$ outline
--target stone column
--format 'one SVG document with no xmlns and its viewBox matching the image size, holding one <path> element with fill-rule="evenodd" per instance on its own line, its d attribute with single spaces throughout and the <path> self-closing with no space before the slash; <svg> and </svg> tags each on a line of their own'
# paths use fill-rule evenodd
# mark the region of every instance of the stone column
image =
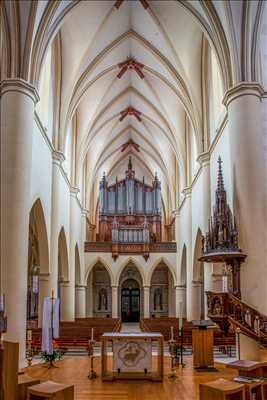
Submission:
<svg viewBox="0 0 267 400">
<path fill-rule="evenodd" d="M 186 264 L 187 268 L 186 275 L 187 273 L 186 280 L 186 311 L 187 315 L 186 317 L 188 321 L 192 321 L 192 287 L 193 271 L 192 258 L 193 260 L 192 249 L 192 211 L 191 192 L 191 188 L 185 188 L 184 193 L 186 198 L 184 207 L 186 207 L 187 219 L 188 222 L 187 227 L 186 258 Z"/>
<path fill-rule="evenodd" d="M 86 316 L 86 287 L 84 286 L 76 286 L 75 289 L 75 317 L 78 318 L 85 318 Z"/>
<path fill-rule="evenodd" d="M 59 281 L 58 272 L 58 243 L 60 227 L 59 214 L 60 216 L 60 193 L 61 165 L 65 159 L 64 154 L 58 151 L 54 151 L 52 155 L 52 184 L 51 215 L 51 236 L 50 243 L 50 269 L 49 286 L 47 296 L 51 295 L 52 290 L 54 291 L 56 298 L 58 295 L 58 279 Z"/>
<path fill-rule="evenodd" d="M 175 317 L 178 318 L 186 318 L 186 287 L 183 285 L 177 285 L 179 286 L 175 286 L 175 306 L 176 304 L 175 311 Z"/>
<path fill-rule="evenodd" d="M 150 286 L 145 286 L 143 287 L 144 295 L 144 318 L 150 318 Z"/>
<path fill-rule="evenodd" d="M 260 85 L 255 83 L 242 82 L 229 90 L 225 95 L 224 100 L 228 113 L 228 124 L 233 194 L 233 208 L 237 223 L 239 234 L 239 245 L 248 256 L 246 262 L 241 265 L 241 293 L 244 300 L 261 311 L 262 313 L 267 314 L 267 298 L 266 294 L 267 288 L 266 239 L 266 134 L 263 123 L 263 104 L 262 100 L 264 91 Z"/>
<path fill-rule="evenodd" d="M 118 286 L 112 286 L 112 318 L 118 318 Z"/>
<path fill-rule="evenodd" d="M 192 282 L 191 297 L 192 295 L 191 309 L 191 320 L 200 320 L 201 318 L 201 296 L 202 286 L 202 282 L 194 281 Z"/>
<path fill-rule="evenodd" d="M 49 294 L 50 283 L 49 282 L 49 274 L 40 274 L 39 277 L 39 288 L 38 307 L 38 327 L 40 328 L 42 327 L 43 311 L 43 306 L 44 298 L 46 297 L 50 297 L 52 293 Z"/>
<path fill-rule="evenodd" d="M 88 318 L 92 318 L 93 316 L 93 288 L 92 277 L 92 273 L 90 273 L 88 278 L 87 285 L 87 296 L 86 311 L 86 315 Z"/>
<path fill-rule="evenodd" d="M 32 141 L 34 126 L 34 107 L 39 98 L 34 87 L 22 79 L 8 79 L 1 82 L 0 90 L 1 94 L 1 204 L 1 256 L 2 280 L 1 285 L 6 297 L 6 310 L 8 318 L 7 332 L 4 336 L 6 340 L 18 341 L 20 345 L 20 365 L 22 365 L 25 355 L 26 321 L 27 295 L 28 244 L 29 224 L 31 176 L 32 158 Z"/>
<path fill-rule="evenodd" d="M 74 300 L 72 297 L 72 286 L 69 281 L 62 281 L 64 282 L 60 282 L 60 320 L 63 321 L 74 321 L 72 309 L 69 306 L 72 301 L 74 304 Z"/>
</svg>

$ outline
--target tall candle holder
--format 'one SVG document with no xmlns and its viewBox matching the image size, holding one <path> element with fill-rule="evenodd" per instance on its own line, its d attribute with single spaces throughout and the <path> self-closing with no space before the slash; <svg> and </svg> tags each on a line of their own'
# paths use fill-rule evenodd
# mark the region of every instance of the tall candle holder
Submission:
<svg viewBox="0 0 267 400">
<path fill-rule="evenodd" d="M 30 330 L 27 330 L 27 355 L 26 353 L 28 366 L 29 368 L 32 364 L 33 355 L 32 346 L 32 330 L 28 329 Z"/>
<path fill-rule="evenodd" d="M 177 355 L 177 350 L 178 344 L 174 339 L 174 335 L 173 326 L 171 326 L 171 337 L 169 341 L 168 342 L 169 346 L 169 350 L 171 358 L 171 371 L 168 375 L 168 377 L 172 379 L 176 379 L 177 378 L 177 374 L 175 366 L 175 362 Z"/>
<path fill-rule="evenodd" d="M 94 336 L 94 328 L 92 328 L 91 331 L 91 337 L 88 341 L 88 354 L 90 361 L 90 370 L 88 374 L 88 378 L 91 380 L 92 380 L 98 377 L 94 369 L 94 347 L 95 343 Z"/>
</svg>

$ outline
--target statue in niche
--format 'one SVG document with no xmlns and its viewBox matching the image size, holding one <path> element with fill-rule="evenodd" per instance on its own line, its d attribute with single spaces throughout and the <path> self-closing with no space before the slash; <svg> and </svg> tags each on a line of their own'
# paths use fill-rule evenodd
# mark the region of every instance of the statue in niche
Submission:
<svg viewBox="0 0 267 400">
<path fill-rule="evenodd" d="M 98 310 L 107 310 L 107 290 L 103 288 L 99 290 L 98 297 Z"/>
<path fill-rule="evenodd" d="M 161 288 L 157 288 L 156 290 L 155 288 L 154 295 L 154 310 L 157 311 L 162 311 L 163 307 L 162 302 L 162 290 Z"/>
</svg>

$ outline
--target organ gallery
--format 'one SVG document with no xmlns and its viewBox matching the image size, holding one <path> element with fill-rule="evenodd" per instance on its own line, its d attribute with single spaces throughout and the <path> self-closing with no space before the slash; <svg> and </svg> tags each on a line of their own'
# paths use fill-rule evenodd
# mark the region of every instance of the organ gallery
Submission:
<svg viewBox="0 0 267 400">
<path fill-rule="evenodd" d="M 135 178 L 135 173 L 130 155 L 128 164 L 128 168 L 125 174 L 125 179 L 119 181 L 116 177 L 116 183 L 109 185 L 104 174 L 100 183 L 99 192 L 99 230 L 98 241 L 106 241 L 132 243 L 157 242 L 161 242 L 161 184 L 156 174 L 151 185 L 147 184 L 144 179 L 140 181 Z"/>
</svg>

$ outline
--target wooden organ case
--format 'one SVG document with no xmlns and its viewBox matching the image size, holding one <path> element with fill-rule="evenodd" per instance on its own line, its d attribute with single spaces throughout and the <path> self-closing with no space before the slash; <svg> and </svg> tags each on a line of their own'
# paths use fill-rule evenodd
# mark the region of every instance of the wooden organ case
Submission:
<svg viewBox="0 0 267 400">
<path fill-rule="evenodd" d="M 104 174 L 100 184 L 99 217 L 99 233 L 97 236 L 97 241 L 105 242 L 134 244 L 143 243 L 152 243 L 161 242 L 161 184 L 156 174 L 151 186 L 145 183 L 144 178 L 142 182 L 135 178 L 135 171 L 133 170 L 131 157 L 129 157 L 128 169 L 125 174 L 125 179 L 118 181 L 109 186 Z"/>
</svg>

